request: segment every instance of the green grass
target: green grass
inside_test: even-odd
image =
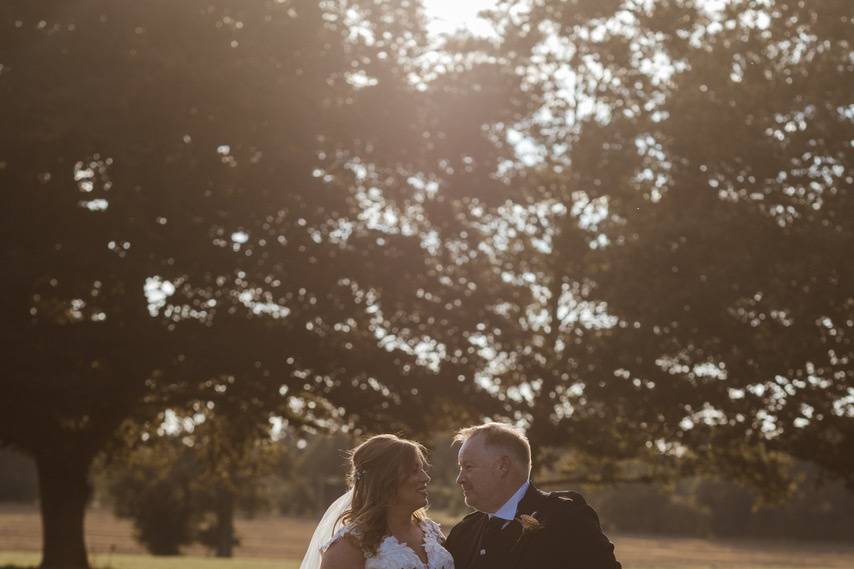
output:
[[[279,560],[252,558],[222,559],[192,556],[159,557],[144,555],[112,554],[114,555],[95,555],[90,558],[90,563],[93,569],[298,569],[300,560]],[[668,563],[664,565],[636,564],[623,565],[625,569],[693,569],[779,569],[780,565],[770,565],[766,563],[746,563],[735,561],[732,563],[722,562],[704,563]],[[36,569],[40,560],[40,554],[36,552],[0,552],[0,569]],[[792,569],[838,569],[842,566],[835,564],[819,564],[807,564],[796,563],[785,566]]]
[[[96,555],[89,559],[93,569],[299,569],[299,560],[277,560],[250,558],[224,559],[190,556],[159,557],[144,555],[113,554],[115,555]],[[0,569],[35,569],[40,561],[40,554],[35,552],[0,552]],[[667,569],[773,569],[770,565],[762,563],[756,564],[732,563],[687,563],[681,564],[666,564]],[[625,569],[661,569],[661,565],[645,565],[624,565]],[[799,569],[826,569],[830,566],[820,564],[812,565],[799,565],[791,565]],[[833,564],[834,569],[840,567]]]
[[[105,554],[90,556],[90,563],[93,569],[298,569],[300,561],[296,560],[278,560],[247,558],[225,559],[185,556],[159,557],[144,555]],[[42,556],[36,552],[0,552],[0,569],[29,569],[37,567]]]
[[[111,556],[105,555],[92,556],[89,561],[93,569],[274,569],[298,569],[300,561],[288,561],[245,558],[241,559],[222,559],[186,556],[162,557],[135,555],[116,554]],[[0,552],[0,569],[35,569],[40,561],[40,554],[33,552]],[[720,565],[687,565],[683,568],[672,567],[667,569],[720,569]],[[733,566],[726,569],[759,569],[759,566]],[[636,566],[629,569],[654,569]]]

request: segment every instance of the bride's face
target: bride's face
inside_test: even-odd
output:
[[[425,465],[419,460],[413,466],[404,470],[401,475],[394,501],[402,505],[406,505],[413,511],[428,506],[428,495],[427,488],[430,478],[425,469]]]

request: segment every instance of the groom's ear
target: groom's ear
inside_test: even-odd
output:
[[[510,457],[506,455],[503,455],[499,457],[497,464],[500,475],[503,477],[507,476],[510,472],[512,465]]]

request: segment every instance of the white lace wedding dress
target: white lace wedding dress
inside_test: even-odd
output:
[[[442,545],[442,536],[439,525],[430,520],[426,519],[421,522],[421,528],[424,535],[424,548],[428,559],[426,565],[415,551],[406,544],[400,542],[393,536],[386,536],[380,544],[375,555],[366,558],[365,569],[454,569],[454,562],[450,553]],[[336,532],[332,539],[322,547],[322,552],[352,530],[349,526],[344,526]]]

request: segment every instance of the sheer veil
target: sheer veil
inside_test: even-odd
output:
[[[320,569],[321,565],[321,547],[333,538],[336,522],[338,522],[340,517],[350,506],[352,502],[352,491],[351,489],[333,502],[326,511],[317,526],[314,532],[305,555],[299,569]]]

